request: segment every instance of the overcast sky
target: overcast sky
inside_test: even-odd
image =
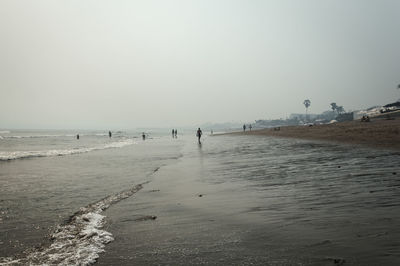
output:
[[[347,110],[355,110],[393,102],[400,98],[400,90],[396,89],[400,81],[400,0],[294,0],[290,1],[212,0],[109,1],[99,0],[32,1],[0,0],[0,128],[115,128],[195,126],[205,122],[248,122],[257,119],[285,118],[291,113],[305,112],[303,100],[311,99],[310,113],[319,113],[329,109],[331,101],[343,106]]]

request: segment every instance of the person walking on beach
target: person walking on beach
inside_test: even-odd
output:
[[[246,125],[244,123],[243,128],[244,133],[246,129]]]
[[[198,128],[196,136],[198,137],[198,143],[201,144],[201,141],[200,141],[202,134],[202,132],[200,128]]]
[[[110,130],[109,132],[109,138],[113,137],[112,136],[112,134]]]
[[[142,134],[142,139],[145,140],[146,136],[144,132]]]
[[[250,132],[252,129],[252,125],[250,123],[249,128]]]
[[[79,140],[80,136],[79,138],[79,134],[76,135],[77,140]]]

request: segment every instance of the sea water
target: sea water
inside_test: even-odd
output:
[[[253,136],[204,136],[202,144],[198,144],[193,131],[173,138],[166,132],[142,141],[139,132],[117,132],[110,139],[106,131],[81,132],[79,141],[75,132],[61,131],[1,131],[0,147],[0,264],[9,265],[42,264],[76,265],[97,263],[101,265],[186,265],[190,264],[245,265],[398,265],[400,261],[400,185],[399,152],[321,142]]]

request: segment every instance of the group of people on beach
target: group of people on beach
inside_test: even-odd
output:
[[[201,144],[201,138],[202,134],[203,134],[201,129],[199,127],[196,133],[196,137],[198,138],[198,143]],[[172,129],[172,138],[177,138],[177,129]]]
[[[196,137],[198,138],[198,143],[201,144],[201,138],[202,134],[203,134],[201,129],[199,127],[196,133]],[[172,129],[172,136],[173,138],[177,138],[177,129]],[[142,134],[142,139],[144,140],[146,139],[146,135],[144,131]],[[112,132],[110,130],[108,133],[109,138],[113,137],[112,136]],[[80,135],[78,133],[76,136],[77,141],[78,140],[80,139]]]
[[[361,118],[361,122],[370,122],[370,119],[368,115],[367,116],[365,115]]]
[[[172,138],[177,138],[177,129],[172,129]]]
[[[243,128],[244,133],[245,132],[247,127],[246,126],[244,123]],[[249,125],[249,130],[251,131],[252,130],[252,126],[250,123]]]
[[[198,143],[201,144],[201,137],[203,133],[202,132],[200,128],[199,127],[196,133],[196,137],[198,138]],[[177,129],[172,129],[172,136],[173,138],[177,138]],[[146,139],[146,135],[143,131],[142,135],[142,139],[144,140]],[[112,132],[110,130],[108,133],[109,138],[113,137],[112,136]],[[76,137],[79,141],[80,138],[79,133],[78,135],[77,133]],[[250,131],[251,129],[251,124],[250,126]],[[243,126],[245,127],[245,125]],[[245,128],[243,129],[245,130]]]

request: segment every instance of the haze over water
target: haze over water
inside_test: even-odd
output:
[[[167,134],[142,141],[133,134],[122,133],[110,139],[101,132],[88,133],[78,141],[62,131],[55,137],[53,132],[39,132],[44,137],[28,138],[13,138],[14,146],[26,151],[41,149],[52,150],[54,146],[61,150],[89,148],[87,152],[15,159],[0,162],[1,189],[0,246],[1,262],[13,261],[17,264],[66,264],[93,263],[98,258],[99,265],[168,264],[180,265],[195,264],[321,265],[397,265],[400,261],[399,245],[400,181],[398,177],[399,153],[354,146],[265,137],[243,136],[205,136],[200,147],[193,134],[178,135],[176,140]],[[94,146],[105,146],[114,143],[111,148],[89,150]],[[1,150],[7,145],[6,137],[0,140]],[[11,136],[17,133],[11,132],[1,136]]]
[[[362,0],[343,1],[295,0],[264,1],[222,0],[112,1],[106,0],[28,1],[1,0],[0,5],[0,41],[0,127],[27,129],[134,129],[140,127],[195,127],[207,122],[220,123],[232,121],[246,123],[259,119],[284,119],[292,113],[304,113],[303,100],[311,99],[310,113],[321,113],[330,109],[330,103],[335,102],[347,111],[392,103],[400,97],[398,88],[400,63],[398,48],[400,44],[400,2],[396,0],[366,1]]]

